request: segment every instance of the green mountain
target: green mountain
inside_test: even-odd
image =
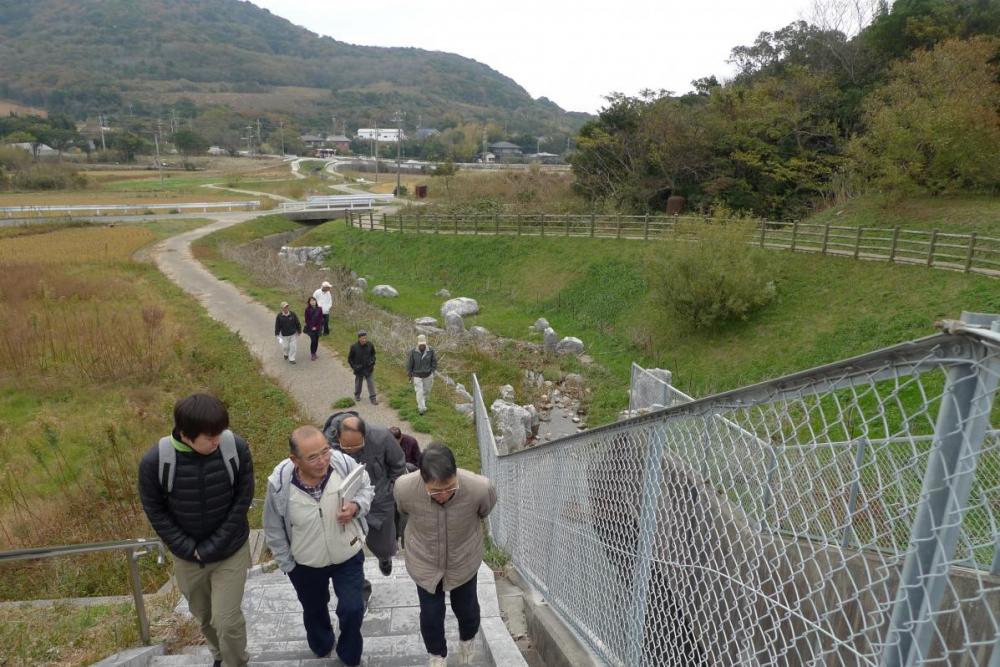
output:
[[[420,118],[424,124],[494,121],[512,132],[572,132],[587,118],[584,114],[569,114],[545,98],[533,99],[517,82],[476,61],[452,54],[409,48],[384,48],[352,45],[313,33],[250,3],[233,0],[0,0],[0,97],[81,118],[98,112],[148,116],[183,101],[201,108],[220,105],[248,114],[286,114],[306,123],[337,116],[337,125],[360,126],[381,118],[384,123],[396,110],[403,110],[412,125]]]

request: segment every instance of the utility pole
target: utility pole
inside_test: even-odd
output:
[[[401,124],[403,117],[402,111],[397,111],[394,116],[397,126],[397,148],[396,165],[397,169],[396,188],[395,195],[400,197],[401,189],[401,177],[400,173],[402,136]]]
[[[256,126],[257,146],[259,151],[262,145],[261,130],[261,122],[259,117],[256,121]]]
[[[485,124],[483,128],[482,143],[482,162],[487,164],[488,141],[487,143],[487,129]]]
[[[163,169],[160,154],[160,143],[159,141],[162,130],[162,121],[158,116],[157,123],[157,129],[154,135],[154,141],[156,153],[156,162],[159,173],[160,184],[162,189],[164,184]]]
[[[102,152],[107,150],[105,138],[105,133],[104,129],[105,125],[105,121],[103,112],[99,114],[99,124],[101,137],[102,147]]]
[[[379,137],[378,122],[375,118],[374,125],[374,146],[375,174],[374,180],[377,185],[378,182],[379,169],[378,158],[378,149]]]
[[[281,145],[281,151],[283,157],[285,154],[285,147],[283,131],[284,121],[280,119],[279,124],[279,129]]]

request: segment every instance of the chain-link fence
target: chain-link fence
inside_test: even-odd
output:
[[[493,541],[510,553],[517,568],[604,662],[614,665],[1000,665],[1000,436],[989,427],[1000,415],[995,398],[1000,369],[1000,331],[953,323],[950,332],[704,399],[691,401],[521,452],[498,457],[479,385],[475,383],[476,422],[484,473],[497,483],[500,499],[489,523]]]

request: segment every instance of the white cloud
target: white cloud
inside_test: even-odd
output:
[[[812,0],[774,0],[766,3],[741,0],[710,0],[686,3],[643,0],[555,2],[516,0],[494,3],[427,0],[420,2],[389,0],[372,5],[357,2],[337,3],[326,0],[252,0],[255,4],[313,31],[349,43],[379,46],[409,46],[456,53],[480,61],[519,82],[533,97],[546,96],[568,110],[596,112],[603,103],[602,97],[614,90],[633,94],[644,88],[686,92],[692,79],[713,74],[724,78],[732,73],[725,61],[732,46],[751,43],[761,31],[773,31],[808,14]]]

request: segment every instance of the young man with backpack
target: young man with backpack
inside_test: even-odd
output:
[[[241,667],[248,663],[246,628],[241,606],[247,573],[250,565],[248,510],[253,499],[254,487],[253,465],[249,448],[244,440],[230,431],[228,411],[219,399],[207,394],[194,394],[178,401],[174,408],[174,427],[170,436],[164,437],[145,454],[139,466],[139,493],[144,510],[153,528],[174,557],[174,579],[198,621],[214,658],[213,667]]]

